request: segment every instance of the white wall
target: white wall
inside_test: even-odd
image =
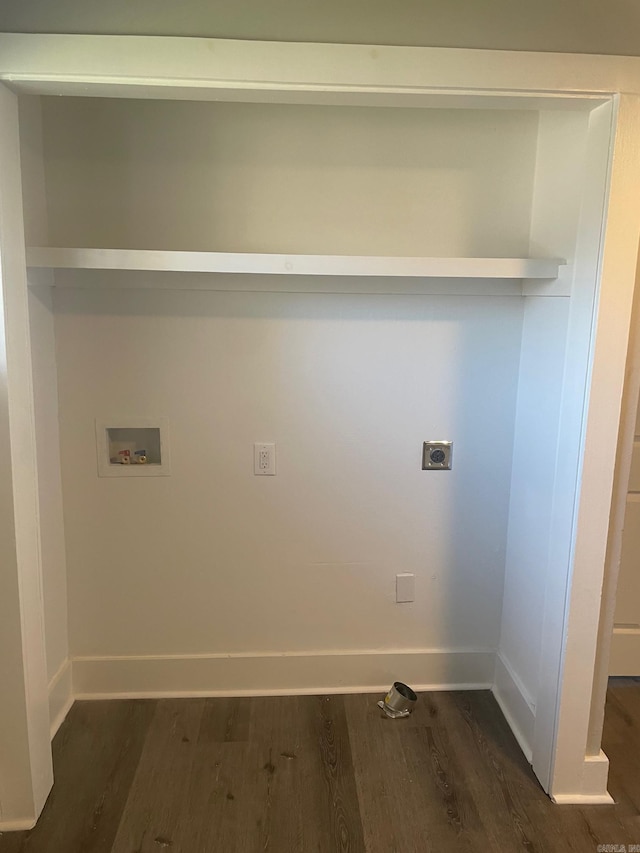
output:
[[[618,579],[613,638],[611,642],[610,663],[610,675],[624,675],[637,676],[640,672],[640,405],[636,417],[635,436],[631,461],[631,473],[629,481],[624,522],[621,557]]]
[[[360,108],[62,98],[44,98],[43,103],[50,238],[53,245],[200,250],[454,256],[527,256],[538,114],[530,111],[431,110],[396,108]]]
[[[100,290],[106,282],[124,289],[155,277],[56,273],[55,309],[69,587],[70,638],[72,657],[337,652],[371,650],[475,650],[482,660],[464,672],[423,670],[410,676],[424,683],[486,683],[492,679],[487,664],[498,637],[522,311],[520,296],[471,298]],[[51,244],[55,245],[389,254],[517,256],[527,254],[538,120],[535,112],[381,109],[75,99],[44,99],[44,141]],[[112,482],[96,477],[94,419],[125,415],[169,417],[173,470],[172,477]],[[429,437],[455,440],[455,468],[451,474],[420,471],[421,445]],[[278,444],[278,476],[257,480],[252,473],[252,444],[272,440]],[[394,604],[395,573],[416,572],[416,604]],[[365,685],[389,676],[369,674],[363,659]]]
[[[47,32],[206,36],[223,38],[411,45],[638,55],[639,49],[636,34],[640,25],[640,11],[636,4],[621,0],[610,0],[606,4],[595,0],[542,0],[530,4],[514,3],[509,0],[450,0],[445,4],[431,0],[397,0],[393,3],[375,0],[325,0],[321,3],[301,3],[294,0],[267,2],[260,0],[238,0],[234,3],[187,0],[177,4],[171,0],[110,0],[109,4],[86,3],[81,0],[56,0],[55,4],[41,0],[4,0],[0,7],[0,30],[8,32]]]
[[[521,334],[522,298],[495,298],[83,290],[56,288],[55,301],[65,515],[68,556],[71,652],[76,656],[198,655],[204,653],[386,649],[494,649],[497,643],[502,590],[515,399]],[[98,479],[96,469],[94,418],[124,414],[169,417],[173,474],[166,478]],[[421,443],[430,438],[455,440],[454,470],[450,473],[420,471]],[[252,444],[256,441],[276,441],[279,471],[275,478],[253,476]],[[416,573],[416,602],[399,605],[394,602],[396,572]]]
[[[50,286],[53,277],[47,272],[30,270],[29,313],[38,471],[39,510],[47,667],[50,695],[50,714],[53,733],[61,721],[70,701],[71,687],[68,665],[68,629],[66,567],[59,443],[57,377],[52,296]],[[28,245],[48,241],[48,230],[42,138],[41,103],[37,96],[20,99],[20,137],[25,229],[25,238]]]
[[[38,470],[44,594],[48,676],[50,683],[68,660],[68,636],[66,562],[59,450],[58,405],[52,296],[50,286],[30,288],[29,300],[36,421],[36,442],[38,454]]]
[[[0,85],[0,488],[0,662],[0,681],[3,689],[0,715],[0,831],[31,828],[43,806],[53,781],[50,743],[45,641],[43,619],[42,581],[36,453],[24,235],[20,173],[20,150],[17,97]]]
[[[588,115],[588,134],[581,116],[541,114],[532,221],[531,248],[563,256],[569,261],[558,282],[558,294],[551,288],[527,288],[518,398],[504,603],[495,692],[542,785],[559,801],[573,801],[576,778],[581,778],[583,794],[604,803],[608,760],[600,751],[585,760],[589,721],[578,696],[592,693],[595,645],[592,627],[598,617],[595,598],[588,601],[589,573],[600,583],[604,556],[602,535],[610,504],[610,470],[603,461],[597,476],[582,461],[586,416],[584,394],[589,385],[592,355],[589,333],[596,321],[605,322],[597,314],[598,269],[602,261],[602,223],[607,201],[609,174],[605,154],[611,148],[612,114],[610,105],[601,105]],[[578,548],[577,519],[591,513],[589,520],[580,522],[592,537],[592,545]],[[561,681],[569,666],[582,693],[576,693]],[[547,747],[562,725],[567,740],[557,739],[565,756]],[[567,618],[568,568],[573,574],[572,611]],[[616,412],[615,390],[610,386],[611,398],[598,412]],[[582,481],[581,504],[576,506],[576,488]],[[615,320],[611,321],[612,339],[616,334]],[[594,443],[595,452],[608,443]],[[562,696],[558,710],[558,683]],[[582,572],[586,581],[577,582]]]
[[[556,475],[556,452],[561,400],[569,300],[560,298],[528,298],[525,302],[511,489],[505,584],[499,647],[498,689],[515,726],[526,753],[530,754],[533,736],[541,661],[550,538],[553,508],[552,498]]]
[[[522,346],[518,387],[504,598],[495,691],[527,754],[531,755],[541,675],[550,546],[557,478],[557,447],[562,410],[566,344],[570,304],[576,270],[575,258],[582,204],[589,179],[586,156],[588,113],[541,112],[540,116],[531,221],[530,254],[563,257],[567,262],[551,286],[534,286],[525,301]]]

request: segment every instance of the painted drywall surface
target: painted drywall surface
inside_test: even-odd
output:
[[[17,559],[13,491],[13,477],[9,425],[4,306],[0,301],[0,445],[0,531],[1,555],[3,570],[0,574],[0,640],[3,652],[0,662],[0,674],[3,680],[3,700],[0,704],[0,720],[3,736],[0,742],[0,752],[5,780],[0,786],[0,806],[5,817],[22,818],[28,816],[33,805],[24,793],[30,788],[29,743],[25,681],[23,666],[20,594]],[[12,790],[21,794],[16,803],[12,802]],[[11,784],[6,776],[7,768],[12,772]],[[6,284],[0,279],[3,289]]]
[[[640,572],[639,567],[640,541],[640,405],[636,414],[635,434],[631,456],[631,467],[624,516],[624,528],[622,536],[620,562],[615,607],[614,626],[611,648],[609,669],[610,675],[636,675],[640,673]]]
[[[0,574],[0,640],[3,652],[0,662],[0,672],[3,682],[3,700],[0,704],[0,722],[3,735],[0,741],[0,756],[4,770],[3,778],[0,782],[0,798],[1,814],[4,819],[23,819],[33,816],[33,803],[30,795],[30,780],[28,713],[23,655],[19,576],[17,557],[13,491],[13,476],[9,425],[4,306],[0,301],[0,444],[2,450],[0,457],[0,539],[3,570]],[[6,283],[0,279],[3,289]],[[11,781],[6,775],[11,772]]]
[[[534,704],[537,694],[544,613],[554,481],[556,469],[557,426],[560,413],[565,342],[569,307],[569,299],[526,298],[516,417],[505,584],[499,652],[518,680],[525,699]]]
[[[640,550],[640,500],[637,492],[631,492],[628,498],[625,519],[625,528],[616,607],[615,621],[617,626],[639,631],[640,621],[640,573],[638,569],[638,554]],[[637,666],[640,673],[640,658]]]
[[[56,301],[65,503],[68,542],[71,649],[74,655],[191,654],[204,652],[384,648],[494,648],[498,637],[521,300],[207,294],[183,293],[94,294],[58,290]],[[534,113],[135,102],[123,100],[44,99],[44,135],[51,244],[153,248],[474,256],[526,255],[538,121]],[[127,490],[96,479],[93,420],[125,415],[170,418],[173,476],[150,487],[135,479]],[[456,441],[456,469],[450,474],[420,472],[421,441],[449,437]],[[252,444],[276,441],[279,475],[257,481],[252,474]],[[399,607],[393,602],[395,573],[414,570],[419,578],[417,604]],[[487,443],[498,441],[498,459],[484,459]],[[124,274],[113,281],[125,287],[135,281]]]
[[[510,516],[501,635],[499,653],[530,709],[536,706],[541,662],[543,625],[548,574],[550,531],[552,527],[558,433],[561,412],[563,379],[570,299],[530,296],[525,303],[515,433]],[[575,292],[576,249],[586,189],[592,179],[586,157],[588,114],[546,111],[540,114],[531,223],[531,255],[544,254],[565,258],[568,263],[561,268],[559,280],[551,286],[564,286],[567,292]],[[589,236],[597,247],[597,238]]]
[[[47,668],[49,683],[68,659],[66,565],[59,450],[57,377],[50,273],[30,269],[29,310],[38,474],[39,509]],[[22,97],[19,103],[22,192],[24,209],[25,239],[29,246],[48,241],[45,180],[42,141],[41,99],[37,97]]]
[[[44,136],[51,245],[115,248],[471,257],[527,257],[538,118],[534,112],[309,106],[140,101],[121,99],[43,98]]]
[[[51,288],[47,286],[30,288],[29,303],[34,391],[40,518],[47,667],[50,682],[68,659],[68,633],[66,563],[59,447],[57,377]]]
[[[640,511],[640,405],[636,415],[635,437],[631,463],[631,471],[629,480],[622,551],[622,555],[618,585],[615,619],[617,625],[621,624],[640,629],[640,576],[638,555],[640,554]],[[638,663],[638,671],[640,674],[640,657]]]
[[[70,290],[56,289],[55,304],[72,655],[88,656],[379,648],[494,648],[498,639],[522,312],[521,297],[498,298]],[[169,419],[173,475],[165,478],[97,478],[94,418],[165,415]],[[421,472],[421,445],[428,438],[455,440],[452,472]],[[253,476],[253,442],[277,442],[277,477]],[[416,573],[416,602],[399,605],[394,602],[396,572]]]
[[[0,825],[4,828],[25,828],[32,825],[43,806],[53,782],[48,713],[46,657],[43,618],[41,559],[35,434],[23,219],[17,97],[0,85],[0,485],[0,649],[0,677],[3,688],[0,706]]]
[[[525,5],[499,0],[478,3],[471,0],[452,0],[445,4],[429,0],[399,0],[392,4],[377,0],[326,0],[321,4],[302,4],[293,0],[281,0],[277,3],[248,0],[233,3],[184,0],[178,5],[167,0],[138,0],[134,4],[121,0],[112,0],[107,6],[71,0],[59,0],[54,4],[33,0],[3,0],[0,10],[0,30],[8,32],[32,32],[207,36],[223,38],[392,44],[522,50],[575,52],[638,55],[637,31],[640,24],[640,13],[636,5],[620,0],[607,2],[568,0],[560,3],[549,0]]]

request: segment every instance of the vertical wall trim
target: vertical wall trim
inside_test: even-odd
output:
[[[592,112],[593,170],[602,162],[604,142],[614,143],[608,192],[603,193],[609,204],[601,219],[601,230],[607,222],[604,242],[596,240],[595,225],[587,223],[581,235],[585,257],[599,244],[600,287],[591,298],[586,281],[581,289],[582,297],[576,304],[576,323],[592,325],[592,339],[589,347],[585,406],[578,469],[578,481],[569,564],[571,568],[566,603],[562,616],[562,644],[556,686],[551,685],[553,650],[547,647],[548,687],[557,694],[557,711],[552,722],[548,708],[544,727],[553,722],[554,735],[550,739],[542,728],[537,772],[549,770],[549,793],[557,799],[576,791],[583,778],[589,726],[608,525],[613,487],[613,467],[610,453],[603,453],[602,448],[616,449],[640,230],[640,162],[637,157],[637,141],[640,130],[640,97],[619,96],[617,116],[601,107]],[[559,589],[556,583],[555,595],[547,597],[551,631],[546,636],[556,635],[553,613],[559,614]],[[566,380],[577,382],[582,358],[578,348],[572,356],[576,367]],[[562,517],[567,501],[560,501],[556,517]],[[554,593],[553,570],[550,574],[550,593]]]
[[[617,115],[615,104],[611,102],[594,110],[590,116],[585,168],[585,175],[589,177],[583,198],[576,252],[574,291],[570,313],[563,390],[563,408],[561,419],[552,514],[553,521],[550,540],[538,698],[540,711],[536,718],[533,751],[533,768],[545,789],[552,794],[560,734],[558,727],[562,689],[567,672],[565,654],[571,597],[578,574],[575,570],[575,547],[578,507],[580,499],[582,463],[585,458],[585,437],[587,417],[587,400],[595,340],[595,322],[598,301],[597,292],[601,276],[602,252]],[[569,791],[580,790],[581,767],[574,766]],[[574,386],[580,389],[579,397],[569,407],[564,395]],[[588,708],[586,696],[581,696],[583,710],[576,722],[578,730]],[[568,676],[580,680],[579,668]]]
[[[0,447],[3,488],[0,497],[2,512],[3,568],[0,613],[3,662],[0,667],[3,689],[3,701],[0,708],[0,828],[34,822],[42,808],[53,783],[50,741],[39,520],[35,431],[20,164],[18,107],[16,95],[0,85],[0,288],[2,292],[0,343]]]

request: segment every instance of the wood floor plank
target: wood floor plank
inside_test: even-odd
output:
[[[450,742],[464,769],[464,778],[483,820],[483,838],[488,839],[501,850],[513,850],[543,853],[544,847],[537,842],[535,830],[526,811],[524,795],[537,785],[530,768],[508,729],[494,722],[503,720],[489,691],[463,691],[456,693],[430,693],[429,699],[437,710],[438,717],[446,722]],[[482,717],[486,708],[491,708],[488,721]]]
[[[116,700],[100,702],[76,702],[57,734],[53,744],[55,783],[44,810],[35,828],[29,832],[0,835],[0,852],[5,853],[76,853],[109,853],[132,782],[156,703],[152,700]]]
[[[406,730],[400,734],[407,771],[417,793],[416,814],[422,814],[425,824],[424,832],[437,839],[442,849],[455,849],[472,853],[480,848],[488,852],[501,850],[495,839],[487,830],[474,798],[465,781],[465,757],[457,754],[449,739],[446,728],[433,725]]]
[[[247,742],[249,737],[249,727],[253,700],[248,697],[243,698],[223,697],[225,698],[206,699],[201,720],[198,738],[199,744],[210,742],[224,743],[235,742]]]
[[[263,849],[301,851],[347,851],[354,853],[365,850],[343,697],[337,696],[327,697],[301,696],[257,700],[253,707],[251,733],[252,741],[259,746],[265,786],[264,808],[261,818]]]
[[[640,724],[640,681],[636,679],[613,679],[607,695],[603,748],[610,761],[609,790],[617,806],[616,810],[625,826],[633,831],[640,839]]]
[[[187,791],[192,768],[197,755],[197,740],[205,699],[183,700],[178,699],[158,701],[112,848],[113,853],[155,853],[173,847],[173,835],[181,820],[188,819]]]
[[[175,849],[197,853],[218,850],[260,850],[275,849],[271,844],[271,823],[281,824],[285,834],[295,824],[295,803],[286,797],[287,791],[282,791],[282,798],[275,791],[274,776],[283,768],[273,752],[297,749],[295,704],[278,697],[272,701],[261,699],[248,700],[248,714],[241,710],[233,715],[236,720],[242,718],[243,740],[230,740],[228,732],[235,728],[226,724],[230,705],[222,703],[224,721],[216,720],[217,699],[208,705],[202,720],[198,742],[198,761],[193,770],[188,794],[189,820],[182,823],[176,835]],[[284,799],[291,811],[286,818],[279,814],[273,818],[274,805],[280,807]],[[262,726],[254,727],[253,722],[256,715]],[[265,717],[273,724],[265,727]],[[277,784],[281,786],[280,771]]]
[[[616,838],[622,829],[621,821],[610,812],[608,806],[595,807],[598,818],[594,825],[587,819],[585,813],[578,806],[567,806],[559,807],[553,804],[542,789],[525,759],[503,716],[498,711],[494,697],[488,692],[469,693],[466,698],[471,702],[477,731],[476,740],[495,743],[494,758],[501,766],[504,780],[517,795],[518,809],[514,816],[514,822],[520,823],[522,812],[527,816],[527,838],[536,850],[563,850],[583,853],[587,850],[595,850],[599,844],[608,843],[607,839]],[[587,813],[594,814],[594,807]]]
[[[318,723],[318,740],[320,751],[325,790],[327,808],[331,829],[332,850],[353,853],[365,851],[365,847],[354,775],[352,754],[343,696],[319,697],[316,706],[320,713],[314,716]]]
[[[197,760],[193,763],[187,784],[185,800],[187,804],[186,812],[174,830],[172,850],[193,853],[205,853],[212,850],[257,849],[257,835],[249,825],[250,816],[255,807],[251,805],[256,796],[252,769],[256,763],[255,750],[248,744],[252,699],[248,698],[205,699],[196,745]]]
[[[413,795],[415,780],[409,775],[403,754],[401,736],[402,724],[411,720],[389,720],[374,703],[380,697],[368,695],[345,696],[345,700],[357,789],[367,852],[372,853],[391,851],[414,853],[428,853],[439,849],[424,814],[424,804],[416,803]],[[408,813],[412,815],[411,820],[407,820]]]
[[[208,741],[198,745],[198,761],[193,765],[185,797],[185,807],[172,835],[171,853],[207,853],[219,850],[263,850],[260,841],[260,827],[256,825],[256,814],[260,814],[261,794],[257,765],[257,748],[245,743],[235,742],[220,743]]]
[[[251,725],[251,739],[258,747],[258,767],[261,772],[262,796],[260,812],[256,816],[256,824],[260,832],[261,849],[270,850],[288,849],[294,851],[331,849],[331,821],[322,785],[322,769],[314,719],[319,701],[318,697],[279,697],[275,703],[266,698],[259,698],[253,706]]]
[[[303,853],[523,853],[589,853],[601,845],[640,844],[640,681],[612,680],[607,703],[603,747],[611,759],[610,788],[617,804],[609,806],[554,806],[542,790],[489,691],[422,694],[410,719],[390,720],[376,707],[377,696],[313,696],[231,699],[140,700],[77,703],[54,741],[55,786],[38,824],[32,832],[0,834],[0,853]]]

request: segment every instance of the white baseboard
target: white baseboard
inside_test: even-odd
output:
[[[49,700],[52,738],[76,699],[159,698],[168,697],[294,695],[383,692],[396,680],[404,681],[417,690],[491,689],[527,760],[531,762],[535,712],[535,705],[504,656],[487,649],[448,650],[415,649],[386,651],[372,650],[277,653],[248,653],[119,657],[76,657],[64,663],[49,684]],[[607,790],[609,759],[602,753],[585,758],[580,790],[573,793],[551,793],[551,799],[558,804],[609,804],[613,802]],[[0,823],[0,832],[33,828],[33,822]]]
[[[640,676],[640,628],[614,628],[610,649],[609,672],[610,676]]]
[[[436,650],[420,649],[396,651],[362,650],[341,652],[264,653],[122,657],[77,657],[72,660],[74,695],[78,699],[162,697],[169,696],[242,696],[332,693],[385,692],[394,680],[404,681],[417,690],[472,689],[489,689],[493,682],[494,652],[487,650]]]
[[[601,750],[597,756],[587,756],[584,761],[580,791],[573,793],[552,793],[551,798],[554,803],[561,805],[569,804],[584,805],[611,804],[615,802],[607,791],[607,786],[609,767],[609,760],[605,753]]]
[[[49,706],[50,734],[52,740],[66,717],[74,701],[72,678],[72,663],[67,659],[63,663],[58,671],[51,680],[49,684]]]
[[[498,653],[496,657],[495,674],[493,688],[493,694],[529,763],[532,763],[532,748],[535,720],[535,703],[524,687],[506,658],[502,653]]]
[[[36,824],[36,819],[12,820],[4,821],[0,819],[0,834],[6,832],[13,832],[32,830]]]
[[[552,803],[559,805],[610,805],[616,803],[609,794],[600,795],[566,794],[551,796]]]

